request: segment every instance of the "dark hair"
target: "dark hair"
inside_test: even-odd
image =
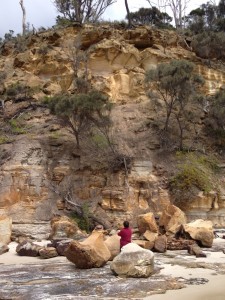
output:
[[[129,222],[128,221],[124,221],[123,224],[125,228],[128,228],[129,226]]]

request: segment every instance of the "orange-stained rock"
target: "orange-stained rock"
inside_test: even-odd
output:
[[[112,260],[115,256],[119,254],[120,250],[120,237],[116,234],[113,235],[108,237],[104,242],[105,244],[108,248],[111,254],[110,260]]]
[[[51,226],[52,230],[49,237],[51,239],[62,239],[69,238],[78,239],[83,238],[87,236],[87,234],[81,231],[75,221],[65,216],[56,216],[52,218],[51,222]]]
[[[181,225],[186,223],[187,220],[184,212],[180,209],[174,205],[168,205],[165,210],[163,210],[162,214],[159,221],[159,225],[165,227],[163,228],[167,231],[166,232],[174,234],[179,230]]]
[[[69,246],[64,253],[68,260],[74,263],[75,264],[77,268],[83,269],[87,269],[95,267],[100,267],[106,264],[106,262],[110,259],[111,255],[111,254],[107,246],[105,245],[104,240],[104,236],[103,232],[93,231],[91,235],[85,240],[83,242],[73,241],[71,242]]]
[[[158,232],[158,228],[156,223],[154,214],[150,212],[150,213],[145,214],[141,215],[138,216],[137,221],[139,231],[141,234],[145,233],[146,230],[157,233]]]
[[[213,243],[214,236],[212,222],[210,221],[202,220],[200,219],[183,225],[183,230],[190,235],[192,239],[196,240],[198,243],[199,244],[204,247],[211,247]]]

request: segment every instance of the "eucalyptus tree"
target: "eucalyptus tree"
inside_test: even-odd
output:
[[[203,80],[194,71],[194,64],[185,60],[173,60],[169,63],[162,63],[158,65],[156,69],[150,70],[146,73],[146,80],[149,84],[149,91],[155,91],[149,93],[149,97],[155,101],[157,106],[158,104],[165,118],[164,121],[164,125],[162,129],[165,132],[169,132],[169,125],[174,126],[175,123],[179,132],[179,148],[183,149],[184,132],[189,128],[189,124],[193,123],[196,116],[194,116],[195,108],[194,110],[195,101],[200,98],[199,87],[203,84]]]
[[[19,3],[21,7],[23,16],[22,23],[22,29],[23,29],[22,31],[24,36],[26,32],[26,10],[24,5],[23,0],[20,0]]]
[[[147,0],[147,1],[150,5],[151,6],[156,6],[159,10],[163,10],[166,11],[168,7],[172,12],[175,24],[176,29],[180,29],[184,27],[184,19],[186,12],[186,10],[190,1],[191,0]]]
[[[105,11],[109,6],[116,2],[116,0],[53,0],[54,3],[58,12],[63,15],[64,18],[70,20],[70,21],[74,21],[79,23],[94,22],[98,21],[99,19]]]

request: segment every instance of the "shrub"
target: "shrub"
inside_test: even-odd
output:
[[[216,172],[218,171],[218,167],[216,158],[204,155],[200,155],[195,153],[189,153],[185,154],[181,153],[178,153],[178,166],[177,173],[170,179],[169,185],[172,197],[175,204],[180,207],[183,208],[197,195],[199,191],[203,191],[207,193],[211,190],[216,188]]]
[[[88,204],[86,201],[85,203],[83,203],[81,208],[82,212],[82,214],[81,215],[75,212],[72,212],[71,214],[71,218],[76,221],[76,222],[81,230],[85,230],[86,232],[90,232],[90,219],[89,221],[90,214]]]
[[[24,125],[18,117],[17,119],[13,119],[9,120],[9,125],[10,123],[11,130],[13,134],[25,134],[27,131]]]

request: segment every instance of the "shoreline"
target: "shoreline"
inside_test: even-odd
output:
[[[168,290],[164,293],[160,289],[150,296],[151,290],[149,294],[137,299],[152,300],[203,300],[225,300],[225,255],[221,249],[225,249],[225,239],[217,238],[214,242],[214,248],[206,250],[207,257],[201,258],[203,257],[198,258],[188,255],[186,251],[168,251],[164,254],[155,253],[155,264],[160,268],[159,275],[166,280],[169,278],[175,278],[178,282],[186,284],[186,286],[180,289]],[[0,266],[25,265],[40,264],[55,264],[62,264],[67,261],[66,257],[60,256],[49,259],[43,259],[39,257],[19,256],[16,252],[16,246],[19,245],[15,242],[11,242],[9,245],[9,251],[1,255],[0,256]],[[47,245],[50,241],[42,240],[44,241],[34,243],[43,246]],[[219,250],[214,250],[218,247]]]
[[[209,275],[204,277],[209,280],[207,283],[199,285],[187,285],[187,287],[177,290],[167,290],[165,294],[156,294],[143,298],[146,300],[171,300],[169,299],[178,300],[224,300],[225,298],[225,275],[213,275],[209,276]]]

